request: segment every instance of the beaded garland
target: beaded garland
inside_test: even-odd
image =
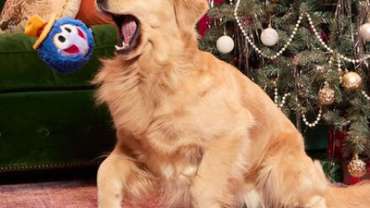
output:
[[[282,54],[289,46],[295,37],[296,34],[301,24],[304,17],[308,19],[309,24],[316,37],[319,41],[322,46],[330,53],[333,54],[337,54],[338,58],[345,61],[354,63],[360,63],[370,58],[370,54],[368,54],[363,57],[359,59],[353,59],[348,57],[329,47],[324,41],[321,37],[316,28],[309,13],[307,12],[302,12],[299,16],[296,24],[288,40],[284,45],[278,52],[273,55],[268,55],[262,52],[262,50],[257,47],[253,42],[244,28],[241,21],[240,20],[238,15],[238,11],[240,4],[241,0],[237,0],[234,11],[234,16],[237,23],[243,35],[247,41],[255,50],[259,55],[263,57],[268,59],[273,60],[277,58],[282,55]]]
[[[307,118],[305,113],[303,112],[301,112],[302,116],[302,119],[306,126],[313,128],[317,126],[320,121],[322,117],[322,109],[320,106],[319,112],[316,118],[313,122],[309,122]],[[281,100],[280,104],[279,101],[279,96],[278,89],[275,85],[274,92],[274,102],[279,108],[283,108],[285,106],[287,97],[291,95],[291,93],[285,93]],[[296,100],[298,108],[301,108],[301,106],[298,100],[298,98],[296,98]]]
[[[322,109],[320,106],[319,111],[319,112],[315,120],[313,121],[315,122],[310,123],[307,119],[305,114],[303,113],[302,112],[302,117],[303,121],[305,124],[306,125],[311,128],[316,127],[320,121],[322,116]]]
[[[280,104],[279,102],[279,98],[278,89],[275,85],[274,92],[274,103],[277,104],[277,105],[279,108],[283,108],[285,106],[287,97],[291,95],[291,93],[285,93],[282,98]]]
[[[235,6],[234,12],[234,16],[238,26],[241,30],[242,34],[246,40],[259,55],[263,57],[268,59],[273,60],[277,58],[283,54],[290,45],[294,39],[301,24],[304,17],[306,17],[311,28],[315,36],[323,47],[330,53],[336,56],[337,60],[338,72],[340,76],[340,80],[342,83],[342,77],[343,71],[341,68],[341,61],[352,62],[350,63],[356,64],[361,63],[370,58],[370,54],[368,54],[359,59],[350,58],[333,49],[329,47],[321,37],[312,20],[311,15],[307,12],[302,12],[299,16],[294,28],[288,40],[280,50],[272,55],[268,55],[263,52],[252,40],[249,36],[242,24],[241,20],[239,19],[238,12],[241,0],[237,0]],[[302,120],[308,127],[313,128],[318,124],[321,119],[322,115],[322,109],[320,106],[319,112],[314,122],[310,123],[307,119],[305,114],[302,111]],[[280,108],[284,107],[286,102],[286,98],[292,94],[286,93],[283,97],[281,102],[279,105],[279,99],[278,90],[275,85],[274,94],[274,101],[278,106]],[[361,94],[370,102],[370,96],[362,89]],[[296,98],[298,108],[302,108],[297,98]],[[232,6],[234,1],[230,0],[230,3]],[[332,62],[332,60],[329,61]]]
[[[318,114],[316,118],[313,122],[309,122],[307,119],[306,114],[302,111],[301,110],[302,118],[302,119],[306,126],[310,127],[311,128],[316,127],[320,121],[322,117],[322,109],[320,106]],[[301,105],[297,97],[296,96],[296,100],[298,108],[301,108]]]

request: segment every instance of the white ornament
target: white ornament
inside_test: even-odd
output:
[[[242,33],[246,40],[260,56],[261,56],[268,59],[273,60],[279,57],[288,47],[292,42],[297,33],[298,29],[301,25],[303,18],[305,17],[308,19],[310,26],[316,37],[319,41],[322,46],[323,47],[329,52],[332,54],[337,54],[338,58],[347,62],[350,62],[354,64],[363,62],[370,58],[370,54],[367,54],[362,57],[358,59],[352,58],[350,58],[341,54],[328,46],[322,39],[319,34],[317,29],[315,27],[311,17],[309,13],[305,12],[301,13],[293,31],[290,36],[287,43],[276,53],[273,55],[269,55],[264,53],[256,46],[252,40],[248,35],[248,33],[243,26],[241,21],[238,15],[238,11],[240,6],[241,0],[236,0],[236,2],[234,10],[234,14],[233,14],[238,25]]]
[[[229,36],[225,35],[223,36],[222,36],[218,39],[216,44],[218,51],[224,54],[230,53],[234,48],[235,46],[234,40]]]
[[[267,27],[269,28],[263,30],[261,34],[261,39],[262,43],[266,46],[274,46],[279,40],[279,36],[276,30],[270,27]]]
[[[364,41],[370,41],[370,23],[366,23],[362,25],[361,25],[359,29],[359,33],[361,37]]]
[[[361,92],[364,97],[369,101],[370,101],[370,96],[368,95],[367,94],[363,89]]]

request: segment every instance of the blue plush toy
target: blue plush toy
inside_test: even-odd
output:
[[[94,45],[94,40],[92,32],[83,22],[72,18],[66,17],[57,20],[54,15],[47,23],[38,16],[32,16],[29,20],[26,26],[25,32],[27,35],[37,37],[36,41],[33,48],[37,50],[39,57],[50,66],[57,71],[64,74],[72,73],[78,70],[89,61],[93,52]]]

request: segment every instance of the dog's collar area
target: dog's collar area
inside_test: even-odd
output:
[[[125,54],[135,49],[139,46],[140,36],[140,23],[138,19],[135,16],[131,15],[118,15],[112,14],[113,19],[116,24],[118,28],[119,34],[118,39],[118,43],[115,47],[117,52]]]

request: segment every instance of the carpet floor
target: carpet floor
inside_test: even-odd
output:
[[[96,186],[93,182],[69,181],[67,182],[56,182],[42,183],[28,184],[6,185],[0,185],[0,208],[97,208]]]

